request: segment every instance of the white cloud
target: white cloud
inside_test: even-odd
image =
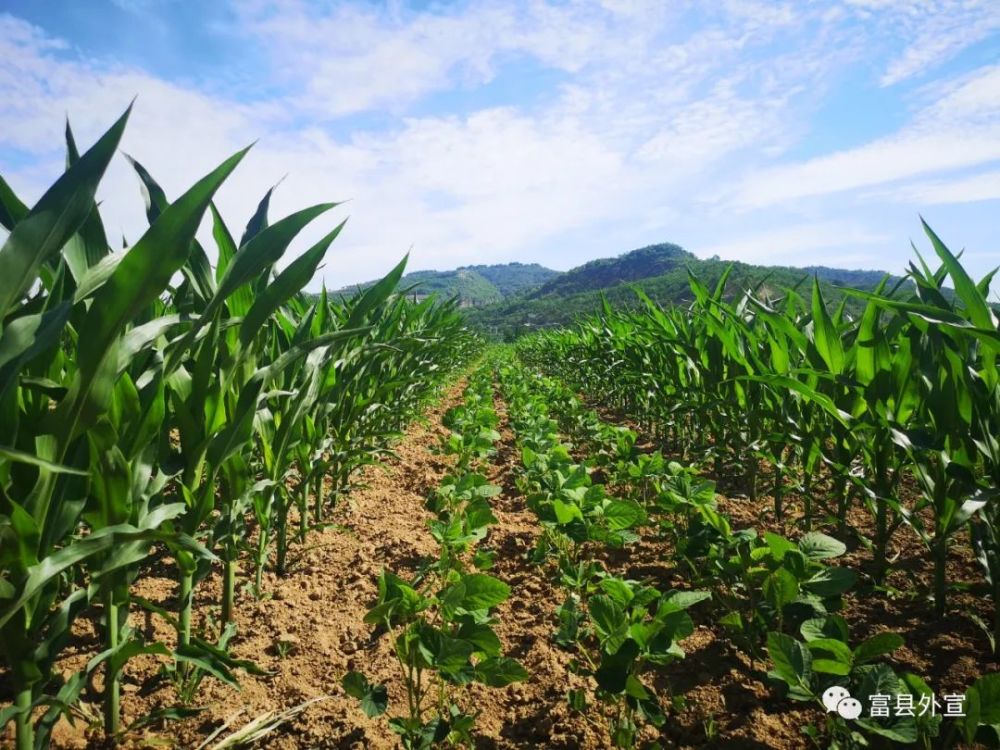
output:
[[[889,62],[880,79],[881,86],[891,86],[925,73],[933,67],[953,58],[967,48],[988,38],[1000,28],[1000,5],[993,0],[847,0],[847,5],[858,12],[864,22],[878,25],[886,39],[900,40],[903,49]]]
[[[430,92],[448,88],[453,82],[452,71],[460,65],[468,82],[479,85],[492,77],[490,61],[496,49],[491,33],[503,33],[511,21],[505,12],[486,11],[467,17],[419,16],[407,22],[394,19],[390,13],[341,5],[328,15],[319,16],[313,7],[283,4],[245,16],[245,33],[268,52],[276,63],[269,71],[291,89],[299,91],[295,105],[333,117],[382,107],[399,108]]]
[[[823,195],[881,184],[920,175],[978,165],[1000,159],[1000,127],[966,129],[955,127],[943,132],[931,133],[910,133],[878,140],[860,147],[809,160],[800,164],[779,167],[753,174],[744,180],[736,196],[736,204],[744,209],[761,208],[792,200]]]
[[[926,87],[923,92],[927,110],[921,112],[917,122],[922,125],[928,124],[932,125],[949,121],[977,121],[985,123],[995,122],[1000,112],[1000,64],[981,68],[947,83]]]
[[[704,258],[718,255],[721,259],[770,264],[807,265],[806,258],[813,258],[812,263],[829,265],[835,267],[858,267],[871,268],[880,267],[877,250],[868,255],[857,252],[858,246],[877,246],[893,242],[896,238],[881,232],[871,230],[855,222],[841,220],[795,224],[776,229],[745,234],[738,239],[697,247],[697,254]]]
[[[969,176],[946,180],[920,182],[901,186],[896,190],[880,194],[879,198],[920,205],[934,205],[975,202],[990,200],[1000,200],[1000,171],[990,171]]]
[[[743,209],[761,208],[796,199],[818,196],[888,183],[908,178],[981,165],[1000,159],[1000,67],[988,67],[979,70],[941,93],[935,101],[921,110],[917,118],[899,132],[862,145],[795,163],[768,168],[750,173],[736,189],[733,202]]]
[[[521,248],[602,221],[657,214],[672,191],[696,168],[704,170],[757,140],[769,119],[764,107],[735,91],[742,81],[720,82],[703,94],[695,87],[747,43],[745,27],[711,29],[661,47],[653,21],[666,22],[662,6],[640,4],[608,13],[594,6],[534,4],[519,12],[534,22],[522,25],[510,10],[477,7],[457,16],[379,14],[350,8],[319,18],[290,10],[275,16],[257,12],[246,22],[250,36],[269,35],[286,64],[266,71],[279,79],[287,69],[312,70],[304,90],[250,105],[165,82],[142,71],[50,52],[58,43],[19,21],[12,32],[0,26],[0,50],[20,62],[15,76],[0,78],[0,91],[19,86],[22,94],[0,105],[0,146],[32,153],[50,167],[46,181],[59,169],[62,115],[69,111],[82,144],[91,142],[136,91],[141,94],[123,145],[175,196],[224,157],[257,136],[262,139],[220,193],[219,203],[236,232],[266,187],[288,174],[272,205],[275,215],[321,200],[351,198],[352,222],[330,257],[327,274],[336,283],[370,278],[415,243],[414,264],[447,266],[477,258],[501,260]],[[485,81],[499,58],[517,52],[578,75],[578,88],[568,87],[534,112],[512,107],[477,109],[466,115],[406,117],[385,128],[334,136],[321,120],[306,124],[320,105],[328,116],[375,107],[398,107],[433,90],[454,85],[453,77]],[[133,237],[143,228],[135,177],[120,161],[111,169],[100,194],[110,228]],[[35,170],[17,173],[37,195],[45,182]],[[613,58],[624,63],[617,71],[607,65]],[[766,37],[757,19],[752,33]],[[321,105],[306,100],[322,92]]]
[[[741,98],[725,85],[711,96],[687,105],[637,149],[636,156],[640,162],[659,163],[673,170],[703,169],[721,156],[739,148],[769,142],[769,134],[775,133],[780,123],[779,114],[785,103],[780,101],[763,102]]]
[[[697,213],[721,233],[730,204],[704,202],[721,185],[734,184],[732,199],[743,208],[764,209],[793,198],[873,186],[983,163],[998,156],[996,68],[920,91],[923,111],[898,132],[857,148],[774,168],[774,161],[811,127],[810,117],[840,73],[868,55],[880,32],[861,34],[843,23],[845,7],[732,0],[714,5],[617,0],[434,6],[420,13],[403,5],[320,4],[261,0],[233,4],[236,22],[224,38],[255,52],[240,56],[241,76],[261,82],[252,103],[217,89],[231,70],[210,71],[211,80],[165,80],[135,66],[88,58],[29,24],[0,14],[0,155],[16,159],[3,173],[27,197],[35,197],[61,168],[62,119],[68,111],[82,145],[91,143],[136,93],[140,95],[123,146],[146,165],[173,198],[241,145],[261,139],[219,195],[219,205],[237,234],[265,189],[287,175],[271,206],[275,217],[318,201],[352,199],[322,226],[323,230],[348,212],[352,220],[329,254],[325,278],[333,286],[373,278],[414,245],[412,267],[449,267],[478,260],[539,259],[566,266],[586,259],[578,253],[609,254],[628,249],[611,243],[669,240],[678,223]],[[748,233],[749,240],[710,243],[728,257],[785,257],[802,263],[845,240],[863,246],[882,240],[885,232],[857,223],[846,240],[824,216],[792,216],[787,230]],[[111,232],[135,237],[144,225],[135,176],[117,159],[99,193]],[[529,73],[508,88],[502,106],[479,94],[508,74],[508,65]],[[887,14],[900,8],[854,8],[851,13]],[[741,184],[735,179],[752,163],[763,167]],[[901,23],[901,39],[915,40],[921,31]],[[572,248],[571,261],[557,261],[554,248]],[[321,229],[302,237],[303,248]]]

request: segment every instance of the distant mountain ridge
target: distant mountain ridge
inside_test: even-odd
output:
[[[508,298],[542,286],[560,273],[536,263],[530,264],[513,262],[505,264],[463,266],[450,271],[421,270],[408,273],[401,279],[400,288],[409,289],[409,293],[421,298],[434,294],[446,299],[458,296],[461,307],[476,307],[501,302]],[[366,288],[375,282],[368,282],[346,287],[334,293],[348,295],[352,294],[359,288]]]
[[[689,269],[711,288],[731,266],[727,289],[730,297],[752,287],[775,297],[797,287],[800,294],[807,294],[813,277],[818,277],[824,298],[832,304],[844,299],[844,287],[870,291],[887,275],[884,271],[843,269],[824,266],[795,267],[757,265],[714,258],[702,259],[672,242],[642,247],[615,257],[592,260],[563,273],[536,264],[514,263],[464,266],[448,271],[417,271],[404,275],[399,288],[420,299],[435,293],[444,299],[458,297],[471,325],[495,337],[512,338],[528,330],[565,325],[596,310],[602,295],[614,306],[635,306],[639,303],[633,287],[638,287],[659,304],[687,304],[693,300],[688,280]],[[338,293],[348,295],[369,283],[345,288]],[[890,277],[890,285],[900,282],[900,277]],[[848,299],[849,310],[859,304]]]
[[[813,277],[818,278],[824,298],[832,304],[844,299],[844,287],[870,291],[888,274],[883,271],[842,269],[822,266],[804,268],[756,265],[716,258],[701,259],[673,243],[662,243],[637,249],[613,258],[597,259],[555,276],[538,287],[468,311],[467,316],[471,325],[493,336],[508,339],[533,329],[566,325],[597,310],[602,295],[614,306],[638,306],[639,301],[633,287],[639,288],[659,304],[685,304],[693,301],[688,276],[689,270],[710,287],[714,286],[731,266],[726,293],[733,296],[751,288],[772,296],[779,296],[796,287],[800,294],[807,294]],[[860,304],[848,299],[848,308],[852,309]],[[900,281],[899,277],[890,277],[890,285]]]
[[[675,269],[684,267],[684,263],[698,260],[693,254],[672,243],[663,243],[633,250],[617,257],[596,259],[558,275],[528,295],[532,300],[551,295],[565,296],[582,292],[602,289],[663,274]]]

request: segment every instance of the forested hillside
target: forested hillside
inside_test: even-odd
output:
[[[748,289],[757,289],[760,295],[771,298],[786,294],[788,290],[801,290],[814,275],[819,278],[825,298],[838,303],[844,297],[841,287],[873,290],[886,274],[882,271],[852,270],[823,267],[800,268],[756,265],[713,258],[702,260],[675,244],[665,243],[633,250],[618,257],[594,260],[555,277],[535,290],[469,311],[466,316],[473,326],[495,337],[510,339],[530,330],[563,326],[596,309],[602,294],[613,307],[635,307],[642,304],[634,288],[638,288],[659,304],[685,304],[693,301],[687,274],[692,273],[707,285],[713,288],[731,266],[725,296],[730,299]],[[859,302],[848,299],[848,309],[858,308]],[[902,281],[894,277],[889,281],[890,287]]]
[[[451,271],[422,270],[409,273],[402,280],[400,289],[408,290],[411,295],[421,298],[435,294],[444,299],[457,297],[461,307],[474,307],[500,302],[509,297],[535,289],[560,274],[538,264],[507,263],[509,264],[464,266]],[[375,282],[345,287],[337,291],[337,296],[350,298],[358,289],[366,289]]]

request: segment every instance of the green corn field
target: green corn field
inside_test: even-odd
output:
[[[448,374],[469,356],[473,343],[451,305],[412,304],[392,294],[406,262],[364,293],[341,304],[325,297],[310,303],[300,294],[342,228],[342,223],[279,273],[274,269],[296,234],[336,204],[318,204],[271,223],[266,195],[238,241],[212,204],[213,195],[247,152],[238,152],[172,202],[141,165],[132,161],[143,185],[150,228],[131,246],[112,252],[93,195],[127,125],[127,111],[92,148],[80,155],[67,129],[68,169],[30,211],[3,185],[4,226],[10,232],[1,254],[3,406],[0,634],[16,700],[0,716],[15,723],[17,750],[47,745],[50,728],[85,687],[86,671],[59,684],[52,669],[78,615],[90,605],[102,608],[104,642],[87,670],[104,670],[103,723],[108,737],[120,732],[118,680],[129,659],[140,653],[168,653],[162,643],[147,643],[129,623],[130,590],[150,553],[169,552],[177,582],[176,610],[165,614],[177,628],[171,675],[181,695],[191,695],[205,673],[234,683],[233,668],[253,668],[191,633],[192,593],[214,563],[222,566],[223,586],[215,593],[222,624],[232,621],[237,575],[250,576],[259,595],[264,567],[284,573],[289,545],[320,525],[357,467],[373,460]],[[214,270],[194,234],[209,211],[218,260]]]
[[[492,344],[470,328],[456,299],[413,299],[402,281],[406,258],[380,280],[351,295],[305,292],[346,226],[337,203],[321,203],[272,220],[269,191],[237,236],[213,199],[248,151],[238,151],[172,201],[140,162],[125,156],[139,181],[149,226],[136,241],[113,248],[94,197],[130,120],[128,111],[82,153],[66,126],[66,169],[30,209],[0,178],[0,531],[0,744],[22,750],[56,747],[716,747],[1000,747],[1000,372],[1000,319],[989,297],[992,274],[976,281],[931,227],[905,278],[829,302],[816,278],[810,288],[738,287],[725,274],[710,286],[689,271],[689,303],[663,306],[636,289],[633,307],[602,305],[569,327],[529,333],[510,345]],[[282,260],[303,230],[330,221],[334,228],[288,263]],[[934,711],[875,712],[882,700]],[[843,711],[829,696],[848,696],[860,712]]]

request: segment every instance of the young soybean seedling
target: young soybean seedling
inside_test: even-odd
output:
[[[702,591],[660,593],[654,588],[617,578],[607,578],[600,583],[604,593],[591,597],[588,603],[589,618],[599,645],[597,660],[599,664],[594,674],[598,686],[597,697],[611,708],[609,728],[615,747],[634,748],[640,723],[645,721],[659,728],[665,721],[665,715],[659,698],[642,677],[645,670],[653,666],[663,666],[685,657],[679,642],[693,632],[694,625],[686,609],[711,597],[710,592]]]
[[[394,650],[402,672],[406,693],[406,712],[389,719],[390,728],[401,737],[403,746],[409,750],[421,750],[445,741],[454,744],[468,744],[476,715],[467,713],[461,708],[459,688],[474,681],[492,687],[500,687],[529,678],[526,670],[515,660],[502,656],[500,641],[492,627],[495,622],[489,611],[509,597],[510,588],[498,579],[484,574],[454,575],[449,583],[434,594],[424,595],[406,580],[385,571],[379,579],[379,600],[366,616],[365,621],[395,635]],[[359,672],[350,672],[343,678],[342,685],[347,693],[361,701],[362,708],[368,716],[382,715],[388,708],[384,686],[373,685]]]
[[[379,598],[364,620],[376,627],[376,634],[394,634],[394,651],[401,670],[406,693],[406,712],[389,718],[389,725],[408,750],[423,750],[442,743],[468,746],[472,744],[477,713],[468,713],[462,706],[460,688],[473,682],[499,688],[529,677],[521,664],[501,654],[501,642],[494,631],[491,610],[509,597],[511,589],[503,581],[482,573],[467,573],[466,556],[487,536],[489,526],[496,522],[487,500],[501,490],[488,482],[485,476],[468,470],[473,456],[486,456],[499,436],[492,428],[496,419],[487,402],[488,381],[474,378],[466,392],[465,405],[452,410],[447,417],[456,445],[474,445],[480,438],[483,451],[461,449],[457,473],[447,476],[427,504],[438,516],[427,524],[440,549],[439,559],[410,581],[386,571],[379,578]],[[385,685],[373,685],[363,674],[351,671],[341,680],[346,693],[359,700],[367,716],[380,716],[388,710],[388,693]],[[476,550],[472,562],[477,570],[492,565],[492,554]],[[467,443],[462,436],[471,432],[476,440]]]
[[[900,743],[912,743],[923,737],[927,748],[940,731],[941,716],[896,714],[882,717],[853,715],[837,708],[838,701],[848,699],[863,707],[871,705],[871,696],[912,695],[915,702],[932,691],[922,679],[913,674],[897,675],[891,667],[878,661],[902,646],[904,641],[898,634],[887,632],[878,633],[853,647],[849,645],[847,622],[837,614],[805,620],[800,629],[803,641],[779,632],[768,633],[767,649],[773,667],[767,676],[792,700],[817,703],[827,710],[824,730],[834,746],[846,748],[862,747],[869,744],[868,739],[885,738]],[[815,726],[803,730],[817,740],[821,733]]]

